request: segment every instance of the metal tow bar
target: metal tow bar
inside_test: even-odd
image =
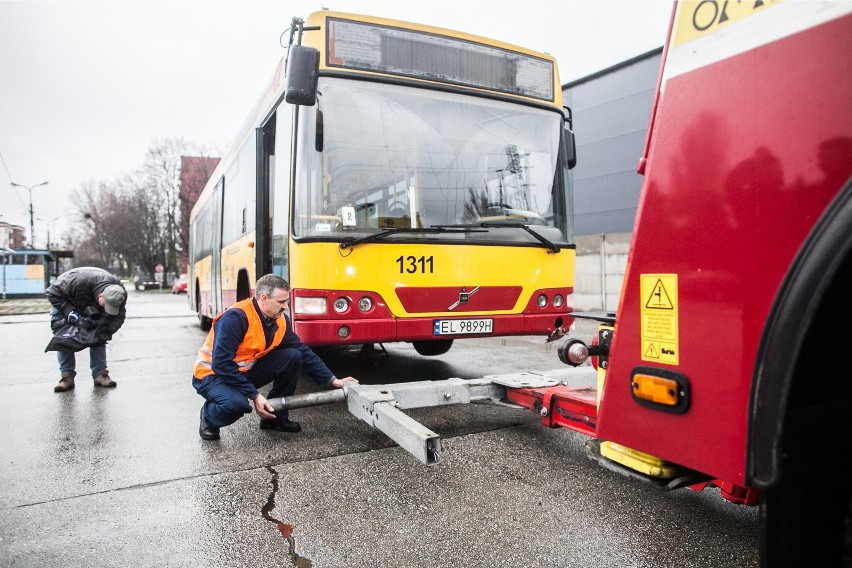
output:
[[[404,413],[408,409],[484,402],[519,408],[524,407],[506,402],[507,388],[538,388],[551,387],[561,384],[558,379],[535,373],[516,373],[504,375],[495,375],[469,380],[457,378],[435,381],[423,381],[378,385],[346,384],[343,389],[268,399],[275,411],[334,403],[346,400],[349,412],[366,423],[381,431],[425,465],[436,465],[442,458],[442,449],[440,436]]]

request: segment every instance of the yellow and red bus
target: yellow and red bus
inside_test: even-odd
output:
[[[295,330],[308,345],[365,345],[397,341],[410,342],[424,356],[445,353],[457,337],[558,334],[570,327],[575,252],[569,172],[575,161],[569,109],[563,107],[556,63],[552,56],[469,34],[380,18],[323,11],[293,21],[289,51],[190,214],[190,301],[204,327],[229,304],[250,296],[256,276],[276,272],[291,283],[291,316]]]

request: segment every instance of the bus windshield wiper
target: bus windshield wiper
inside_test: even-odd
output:
[[[437,225],[428,227],[397,227],[391,228],[359,238],[347,237],[342,239],[339,244],[340,249],[350,248],[358,245],[376,241],[384,238],[390,235],[401,233],[428,233],[432,234],[439,233],[454,232],[463,233],[472,231],[471,227],[466,227],[462,225],[456,226],[443,226]]]
[[[444,225],[440,227],[451,229],[468,228],[478,227],[486,229],[491,228],[506,228],[506,227],[523,229],[544,245],[551,253],[559,253],[561,249],[547,238],[532,230],[530,226],[524,223],[508,222],[483,222],[467,225]]]

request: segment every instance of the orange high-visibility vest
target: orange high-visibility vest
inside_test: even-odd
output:
[[[248,372],[256,361],[278,346],[283,339],[286,331],[286,319],[282,316],[276,320],[277,328],[272,341],[266,348],[266,339],[261,318],[254,307],[251,298],[236,303],[227,309],[240,309],[246,314],[248,322],[248,328],[242,341],[238,347],[234,361],[238,366],[240,372]],[[211,328],[204,343],[198,353],[193,372],[195,378],[200,380],[214,373],[212,366],[212,352],[214,341],[214,328],[211,324]],[[223,315],[221,314],[214,318],[213,324]]]

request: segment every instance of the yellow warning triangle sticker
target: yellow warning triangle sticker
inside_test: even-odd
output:
[[[651,292],[645,304],[645,308],[658,309],[673,309],[673,305],[669,296],[661,279],[658,279]]]
[[[650,343],[648,347],[645,352],[644,356],[646,357],[658,359],[659,355],[654,345],[654,343]]]

